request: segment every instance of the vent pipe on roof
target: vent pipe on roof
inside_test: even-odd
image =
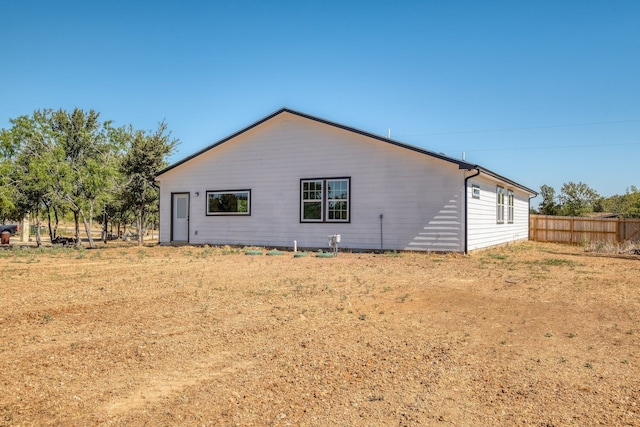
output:
[[[391,138],[390,135],[390,127],[388,130],[387,138],[390,139]]]
[[[463,150],[462,155],[462,160],[465,160],[465,153]]]

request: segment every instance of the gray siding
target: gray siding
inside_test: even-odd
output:
[[[463,251],[463,201],[464,173],[455,164],[325,124],[283,113],[193,158],[158,177],[161,190],[160,214],[161,218],[160,243],[170,243],[171,209],[171,192],[189,192],[191,196],[189,242],[193,244],[230,244],[291,247],[295,239],[300,247],[327,247],[327,235],[342,234],[342,248],[362,249]],[[300,179],[351,177],[351,223],[300,223]],[[251,216],[206,216],[206,191],[251,189]],[[381,248],[381,214],[383,215]]]

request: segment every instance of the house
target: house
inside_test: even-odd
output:
[[[463,252],[528,239],[529,225],[529,201],[537,192],[480,166],[292,110],[283,108],[159,172],[156,178],[160,189],[160,229],[159,240],[161,244],[222,244],[270,247],[294,247],[294,240],[300,248],[327,248],[328,236],[341,235],[340,247],[357,250],[418,250]]]

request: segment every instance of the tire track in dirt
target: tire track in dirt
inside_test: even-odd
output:
[[[231,375],[250,366],[253,362],[232,360],[232,355],[228,352],[222,352],[191,360],[184,360],[180,366],[173,370],[169,370],[164,365],[160,371],[147,373],[142,377],[136,379],[137,386],[124,396],[112,399],[100,407],[99,411],[111,417],[123,414],[128,414],[145,406],[155,404],[162,399],[178,392],[183,389],[220,376]]]

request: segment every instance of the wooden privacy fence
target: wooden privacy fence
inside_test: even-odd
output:
[[[591,242],[623,243],[629,241],[640,242],[640,219],[594,218],[539,215],[530,215],[530,240],[542,242],[552,242],[576,244]]]

